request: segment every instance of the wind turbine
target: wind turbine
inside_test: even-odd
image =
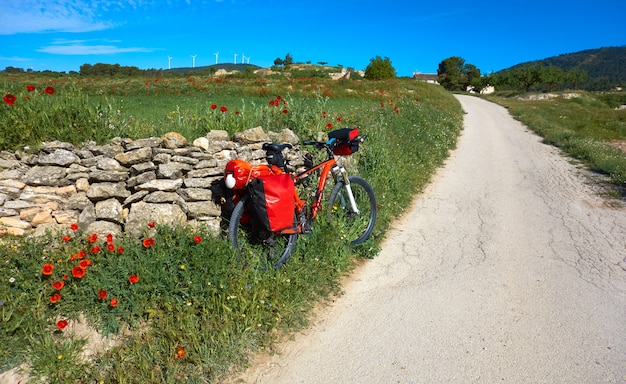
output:
[[[214,53],[216,60],[216,64],[218,64],[218,58],[219,52],[215,52],[217,53]]]
[[[172,57],[170,56],[168,56],[168,69],[171,69],[171,61]]]
[[[236,59],[237,61],[237,55],[235,52],[234,57],[234,64],[238,63],[237,62]]]
[[[242,52],[242,59],[241,63],[244,64],[245,64],[245,58],[246,58],[244,54]]]
[[[247,64],[251,63],[250,62],[250,57],[246,57],[247,61]]]
[[[197,57],[197,53],[196,55],[190,55],[192,58],[192,68],[195,68],[195,58]]]

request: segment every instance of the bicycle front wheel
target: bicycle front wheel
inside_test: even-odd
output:
[[[373,189],[367,181],[357,176],[348,176],[349,184],[357,209],[356,213],[351,206],[348,187],[343,181],[339,181],[334,187],[329,197],[330,215],[331,221],[336,224],[341,232],[340,235],[348,240],[351,246],[354,246],[362,243],[370,237],[373,231],[377,214],[377,205]]]
[[[237,250],[244,256],[249,256],[253,259],[259,257],[258,261],[263,268],[269,263],[273,269],[281,268],[287,261],[293,252],[297,238],[297,234],[282,235],[269,232],[259,226],[252,218],[249,211],[248,204],[249,196],[245,195],[236,205],[232,213],[228,229],[228,238],[233,248]]]

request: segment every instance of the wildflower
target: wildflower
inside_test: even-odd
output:
[[[149,228],[153,228],[155,227],[155,223],[152,221],[147,224]]]
[[[284,109],[283,112],[284,114],[288,114],[288,110],[286,109]]]
[[[106,238],[106,242],[111,243],[113,242],[113,236],[112,234],[108,234]]]
[[[14,277],[10,277],[12,278],[9,278],[9,283],[13,284],[16,280]]]
[[[154,246],[155,242],[153,238],[145,238],[142,243],[145,248],[150,248]]]
[[[341,122],[342,120],[342,118],[341,117],[337,117],[336,120],[337,122]]]
[[[49,86],[45,88],[45,92],[46,94],[51,95],[55,93],[55,89],[51,86]]]
[[[331,129],[332,127],[332,123],[328,123],[326,126],[326,129]]]
[[[27,85],[27,91],[31,92],[35,90],[35,86],[29,85]]]
[[[112,298],[109,305],[112,307],[116,307],[118,303],[118,299],[117,298],[113,298],[113,300]]]
[[[15,95],[8,93],[4,96],[3,101],[8,105],[14,105],[16,99]]]
[[[96,254],[100,252],[102,250],[97,246],[93,246],[90,251],[91,254]]]
[[[87,241],[90,243],[94,243],[97,241],[98,235],[96,233],[92,233],[94,234],[89,235]]]
[[[79,266],[77,266],[72,269],[72,273],[73,277],[80,279],[81,278],[85,275],[85,271],[87,271]]]
[[[119,248],[118,246],[117,252],[120,254],[124,253],[124,248],[120,246]]]
[[[59,320],[56,324],[56,325],[59,330],[63,330],[64,328],[68,326],[68,321],[66,320]]]
[[[70,238],[70,237],[66,235],[67,236],[63,236],[62,239],[63,242],[69,242]]]
[[[195,236],[193,239],[194,242],[199,244],[200,242],[201,244],[202,240],[201,236],[197,235],[199,236]]]
[[[42,269],[42,274],[44,275],[48,275],[48,276],[52,274],[54,269],[54,266],[50,264],[45,264]]]
[[[180,269],[183,270],[186,268],[185,265],[180,265]]]
[[[77,231],[79,228],[78,224],[74,223],[70,225],[70,229],[73,231]]]
[[[98,291],[98,298],[99,300],[103,300],[107,298],[108,295],[106,290],[102,290],[102,289]]]
[[[82,250],[79,250],[78,255],[77,253],[77,257],[80,259],[83,259],[87,255],[86,251]]]
[[[275,106],[276,101],[274,100],[270,100],[269,105],[271,106]]]
[[[132,284],[134,284],[138,282],[139,281],[139,277],[136,275],[132,275],[130,276],[129,277],[129,282]]]
[[[182,346],[178,346],[176,349],[176,351],[174,357],[178,359],[179,358],[183,358],[185,356],[185,352],[183,347]]]
[[[86,268],[92,265],[92,262],[90,260],[86,259],[80,261],[79,266],[81,268],[84,270],[88,269]]]
[[[235,111],[235,115],[239,115],[240,113],[240,111]]]
[[[115,251],[116,248],[114,244],[110,243],[107,244],[107,249],[110,251]]]
[[[64,282],[62,281],[57,281],[52,284],[53,289],[57,290],[61,290],[64,286]]]
[[[228,108],[227,110],[227,107],[223,106],[220,107],[220,112],[224,113],[227,112]]]
[[[75,261],[78,257],[78,255],[76,254],[72,254],[70,258],[71,261]]]
[[[50,301],[52,304],[56,303],[61,300],[61,297],[59,293],[55,293],[51,296],[50,297]]]
[[[67,275],[63,275],[62,278],[62,280],[66,281],[68,278],[68,276]]]
[[[212,104],[211,107],[212,110],[214,110],[218,107],[217,106],[216,104]]]

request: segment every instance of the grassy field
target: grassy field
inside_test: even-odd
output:
[[[302,139],[320,136],[334,128],[358,126],[369,138],[354,156],[360,174],[373,185],[381,209],[373,237],[361,247],[349,248],[338,238],[332,225],[320,219],[311,235],[300,237],[294,254],[284,269],[263,273],[254,268],[254,261],[239,262],[225,240],[183,228],[145,227],[146,244],[127,237],[94,240],[92,235],[68,228],[67,233],[44,239],[1,239],[0,250],[0,372],[20,366],[34,379],[52,383],[98,382],[107,383],[213,383],[244,364],[250,352],[271,348],[278,338],[306,325],[314,305],[339,292],[341,279],[360,261],[375,256],[391,221],[405,209],[454,147],[462,126],[462,113],[459,103],[440,87],[406,79],[378,82],[357,80],[340,82],[316,79],[216,79],[205,77],[155,79],[122,79],[44,78],[26,75],[0,78],[0,91],[5,97],[0,106],[1,150],[21,151],[26,145],[35,149],[40,141],[56,139],[78,143],[91,139],[103,144],[114,137],[142,138],[175,131],[192,140],[212,129],[224,129],[232,133],[260,125],[266,130],[293,129]]]

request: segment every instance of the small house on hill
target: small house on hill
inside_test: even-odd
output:
[[[438,75],[436,74],[425,74],[418,72],[414,72],[413,75],[413,79],[420,81],[423,81],[429,83],[438,84]]]

